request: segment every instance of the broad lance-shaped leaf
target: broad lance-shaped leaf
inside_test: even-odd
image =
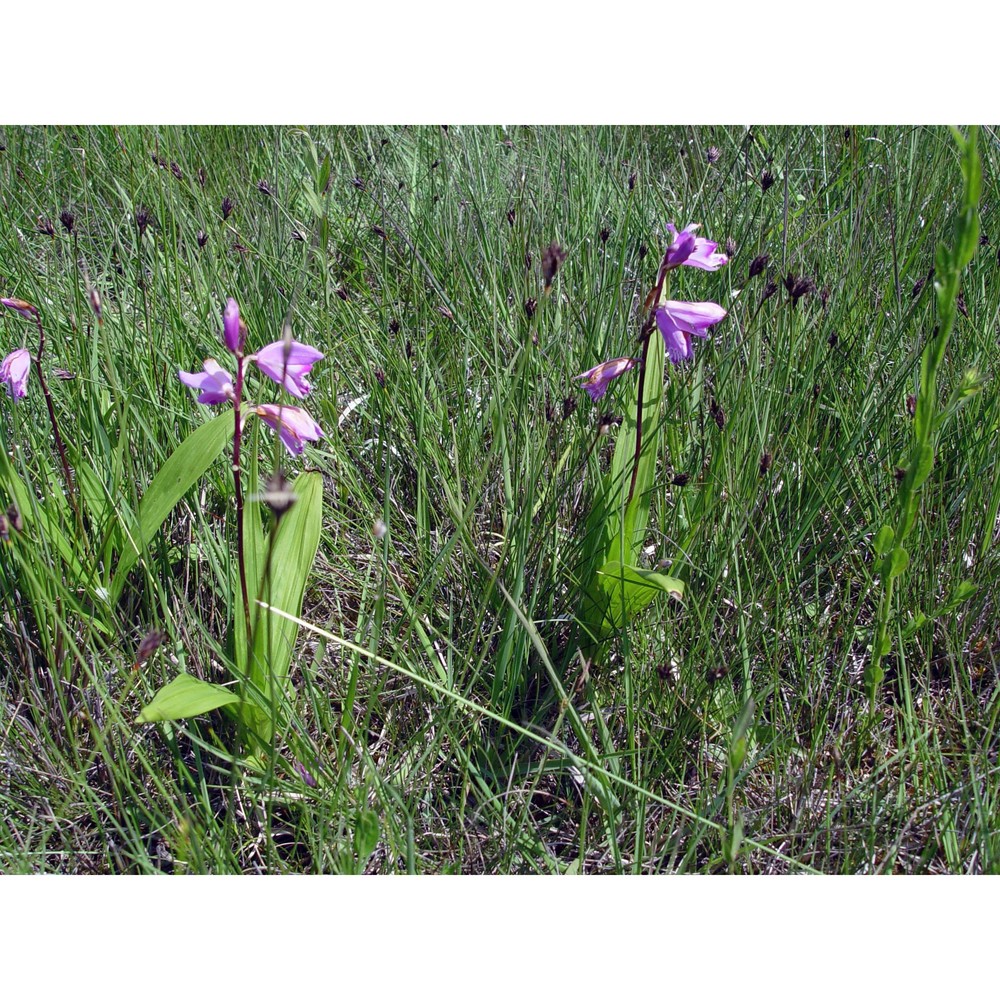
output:
[[[234,419],[232,411],[228,410],[199,427],[188,436],[167,459],[148,487],[139,505],[138,537],[127,539],[124,550],[119,559],[111,589],[113,601],[117,601],[123,591],[128,573],[139,559],[151,539],[155,537],[163,522],[175,506],[198,481],[223,450],[233,433]]]
[[[683,599],[684,584],[681,580],[656,572],[622,564],[616,561],[609,561],[599,572],[600,585],[606,596],[607,602],[605,611],[604,632],[621,627],[641,611],[659,594],[666,594],[676,599]]]
[[[293,487],[298,499],[281,519],[270,557],[264,556],[260,570],[269,569],[267,579],[248,582],[253,590],[251,603],[258,592],[262,602],[296,617],[300,616],[306,584],[312,569],[319,543],[322,517],[322,478],[318,472],[300,474]],[[284,689],[298,632],[298,624],[280,615],[272,614],[265,608],[253,606],[250,613],[254,622],[253,647],[249,667],[249,679],[252,686],[264,693],[277,712],[285,693]],[[247,724],[265,744],[269,744],[272,736],[272,715],[253,707],[248,697]]]
[[[239,701],[239,697],[229,689],[203,681],[189,674],[180,674],[158,691],[151,702],[143,708],[136,720],[136,724],[190,718]]]

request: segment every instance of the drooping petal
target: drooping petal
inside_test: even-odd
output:
[[[289,344],[283,339],[268,345],[256,354],[254,359],[261,371],[295,397],[302,399],[312,390],[306,377],[315,363],[324,357],[323,353],[313,347],[293,341]]]
[[[214,405],[235,399],[235,391],[230,374],[213,359],[205,359],[203,373],[191,373],[181,370],[178,374],[181,381],[186,385],[199,390],[198,402],[207,405]]]
[[[229,298],[223,313],[224,331],[224,342],[228,350],[234,354],[238,354],[242,346],[241,323],[238,304],[233,298]]]
[[[296,456],[302,454],[306,441],[317,441],[323,437],[323,431],[305,410],[294,406],[280,406],[276,404],[261,404],[255,408],[255,412],[268,426],[277,431],[281,440],[291,455]]]
[[[658,324],[664,339],[665,347],[668,358],[675,365],[693,356],[693,350],[690,335],[685,333],[678,328],[667,323],[661,323],[658,315]]]
[[[6,356],[0,364],[0,380],[5,384],[10,395],[16,400],[25,396],[27,389],[27,383],[30,372],[31,358],[30,352],[26,349],[18,349]]]
[[[585,372],[574,377],[583,380],[582,386],[594,402],[599,399],[606,393],[610,381],[630,370],[637,364],[637,359],[624,357],[614,359],[604,362]]]

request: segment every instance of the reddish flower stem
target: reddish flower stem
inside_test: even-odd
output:
[[[245,361],[241,349],[237,355],[237,375],[235,389],[234,412],[234,439],[232,468],[233,472],[237,517],[237,556],[241,593],[249,654],[251,646],[251,624],[245,558],[244,529],[244,501],[241,477],[241,408]]]

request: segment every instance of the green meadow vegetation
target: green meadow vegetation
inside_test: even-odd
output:
[[[932,127],[4,127],[0,138],[0,357],[8,359],[0,398],[0,870],[9,873],[1000,873],[998,522],[998,142],[993,132]],[[214,359],[235,377],[228,299],[237,303],[249,354],[282,341],[318,348],[303,398],[290,398],[262,363],[246,365],[237,479],[232,404],[205,405],[178,376]],[[692,355],[673,365],[653,311],[672,302],[718,302],[727,316],[688,340]],[[661,269],[676,231],[694,222],[729,263]],[[578,375],[623,358],[597,400]]]

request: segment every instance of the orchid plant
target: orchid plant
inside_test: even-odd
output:
[[[223,312],[223,343],[235,364],[235,374],[214,358],[204,360],[201,372],[178,371],[180,382],[198,391],[197,402],[207,406],[232,406],[232,417],[224,414],[193,432],[168,461],[177,463],[171,475],[181,468],[203,470],[230,437],[222,428],[230,425],[233,448],[232,466],[236,509],[237,563],[240,602],[233,632],[234,654],[238,675],[245,681],[239,695],[184,674],[162,688],[140,715],[139,722],[184,718],[240,701],[240,716],[253,740],[258,759],[268,751],[279,717],[298,626],[286,616],[297,616],[319,540],[322,488],[318,473],[303,473],[289,489],[280,469],[262,497],[275,514],[269,540],[264,538],[258,508],[245,502],[243,458],[247,420],[255,416],[275,433],[291,457],[301,456],[307,444],[323,439],[323,430],[304,408],[283,402],[250,402],[244,397],[250,364],[296,399],[304,399],[311,391],[308,375],[324,354],[314,347],[295,341],[288,326],[283,337],[254,353],[246,352],[247,328],[235,299],[229,298]],[[251,476],[257,478],[257,457],[254,451],[249,464]],[[270,567],[281,565],[282,573],[273,581]]]
[[[646,315],[640,332],[641,352],[640,357],[620,357],[599,364],[576,377],[594,402],[602,398],[613,380],[635,369],[639,370],[627,406],[627,416],[617,438],[610,471],[605,475],[586,527],[583,559],[579,582],[583,598],[579,615],[584,634],[583,647],[593,656],[603,640],[646,607],[659,592],[682,598],[683,581],[639,565],[651,503],[662,407],[664,377],[669,365],[680,365],[694,357],[693,337],[707,338],[709,329],[725,318],[727,311],[715,302],[685,302],[666,299],[669,272],[681,265],[714,272],[729,262],[726,255],[718,252],[718,244],[694,234],[699,226],[692,224],[679,232],[672,222],[667,227],[672,239],[659,266],[655,283],[645,302]],[[651,336],[658,329],[660,337]]]

